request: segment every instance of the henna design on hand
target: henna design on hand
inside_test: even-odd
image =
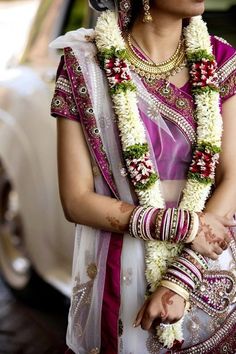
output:
[[[224,240],[220,242],[219,245],[223,250],[226,250],[228,247],[228,243]]]
[[[210,226],[210,225],[203,223],[201,226],[201,231],[204,233],[205,237],[205,238],[209,244],[212,244],[217,242],[217,237],[213,232],[211,227]]]
[[[168,310],[167,307],[168,305],[172,305],[173,304],[173,300],[170,299],[175,295],[177,294],[171,290],[167,290],[162,296],[161,299],[162,305],[164,309],[164,312],[161,313],[161,318],[164,319],[166,318],[168,314]]]
[[[214,244],[218,242],[219,240],[215,234],[214,233],[211,226],[205,222],[204,214],[202,213],[200,213],[200,228],[199,232],[204,234],[206,241],[210,244]]]
[[[122,201],[120,202],[119,203],[119,211],[120,209],[121,213],[125,213],[130,212],[133,210],[133,206],[129,204]]]
[[[108,216],[107,215],[106,220],[109,222],[110,226],[111,226],[116,229],[123,232],[125,229],[125,225],[122,225],[119,220],[114,217]]]

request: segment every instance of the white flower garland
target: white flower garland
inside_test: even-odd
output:
[[[96,43],[98,51],[102,58],[109,83],[115,112],[118,118],[118,123],[123,151],[126,157],[127,168],[139,199],[140,205],[164,208],[165,203],[161,193],[160,182],[146,148],[147,142],[144,125],[140,117],[137,105],[137,97],[126,57],[126,45],[117,23],[117,19],[114,12],[106,11],[99,17],[96,28]],[[180,205],[181,208],[197,212],[202,211],[210,192],[219,150],[220,152],[222,129],[222,120],[219,107],[219,94],[216,89],[216,66],[212,52],[209,34],[206,25],[200,16],[191,19],[189,24],[184,30],[187,58],[192,60],[192,77],[195,90],[194,96],[196,108],[196,116],[198,124],[197,131],[197,143],[196,156],[201,156],[201,161],[196,158],[192,163],[192,177],[188,178]],[[159,283],[169,264],[182,250],[182,246],[172,244],[165,242],[157,241],[153,242],[146,242],[146,278],[151,287],[151,291],[155,290]],[[175,340],[181,341],[183,339],[182,326],[183,318],[176,324],[158,328],[157,333],[159,339],[166,347],[171,348]],[[204,159],[206,155],[212,157],[208,166]],[[148,161],[149,169],[145,168],[145,161]],[[200,81],[198,74],[200,69]]]

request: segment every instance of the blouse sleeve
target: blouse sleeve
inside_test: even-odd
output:
[[[220,88],[220,92],[222,103],[231,97],[236,94],[236,50],[227,42],[223,39],[218,37],[213,37],[212,40],[213,48],[216,59],[218,66],[218,73]]]
[[[62,56],[58,68],[56,78],[56,82],[55,89],[51,104],[51,116],[56,118],[59,117],[63,117],[71,120],[80,121],[78,112],[76,104],[74,99],[68,74],[64,59],[64,56]]]

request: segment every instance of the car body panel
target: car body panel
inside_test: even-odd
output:
[[[62,273],[67,272],[69,280],[73,247],[74,225],[66,221],[62,209],[59,198],[57,173],[56,138],[56,128],[55,121],[50,117],[49,110],[52,92],[46,83],[44,83],[37,73],[30,68],[20,66],[7,72],[6,77],[0,81],[0,157],[19,196],[19,200],[24,227],[24,239],[27,252],[35,268],[43,278],[48,278],[49,272],[51,280],[54,268],[58,274],[58,269],[62,266]],[[68,289],[64,290],[68,293]]]

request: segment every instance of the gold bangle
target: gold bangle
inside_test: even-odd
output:
[[[160,235],[161,237],[161,225],[164,213],[164,210],[159,210],[157,213],[155,223],[155,238],[156,240],[160,240],[161,239]]]
[[[199,218],[197,213],[193,212],[191,212],[192,224],[192,228],[190,234],[184,242],[186,243],[190,243],[194,240],[198,233],[199,227]]]
[[[160,285],[169,289],[173,291],[182,297],[183,297],[186,302],[190,301],[189,300],[189,293],[184,289],[180,286],[171,282],[166,280],[162,280],[160,284]]]

